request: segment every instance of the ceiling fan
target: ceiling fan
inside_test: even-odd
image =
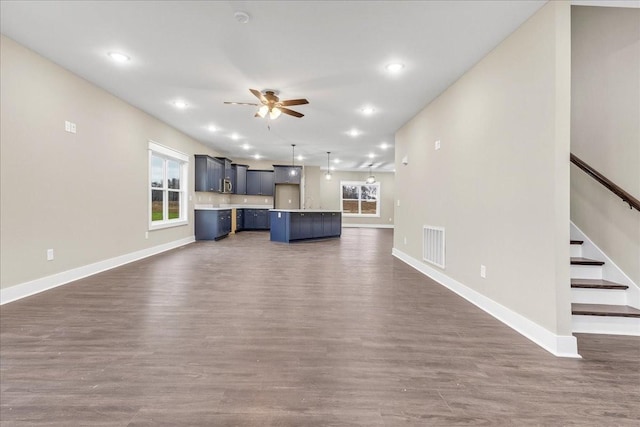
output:
[[[258,106],[259,108],[254,117],[259,117],[263,118],[267,116],[271,119],[276,119],[283,113],[295,117],[300,118],[305,115],[285,107],[296,105],[301,105],[309,103],[307,99],[280,100],[275,91],[271,90],[265,90],[264,93],[254,89],[249,89],[251,93],[259,99],[260,103],[224,102],[226,104],[245,105]]]

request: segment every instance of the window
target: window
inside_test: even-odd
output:
[[[149,146],[149,229],[156,229],[187,224],[187,196],[188,156],[184,154],[150,141]]]
[[[368,184],[364,182],[343,182],[341,184],[341,201],[342,211],[344,216],[357,216],[380,217],[380,183]]]

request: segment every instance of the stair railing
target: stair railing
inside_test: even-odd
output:
[[[580,159],[571,152],[570,157],[571,162],[581,169],[590,176],[623,200],[623,202],[628,203],[631,209],[635,208],[636,210],[640,211],[640,201],[611,181],[592,167]]]

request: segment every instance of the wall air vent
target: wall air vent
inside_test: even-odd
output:
[[[435,265],[443,269],[445,268],[445,229],[442,227],[429,226],[425,225],[423,228],[423,260]]]

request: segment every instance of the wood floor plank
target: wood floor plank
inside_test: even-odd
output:
[[[4,426],[154,426],[159,425],[228,426],[551,425],[639,425],[640,414],[640,338],[587,335],[577,336],[582,360],[556,358],[469,303],[391,256],[392,230],[344,229],[342,239],[284,244],[270,242],[267,232],[243,232],[217,242],[199,242],[103,273],[0,307],[0,424]]]

